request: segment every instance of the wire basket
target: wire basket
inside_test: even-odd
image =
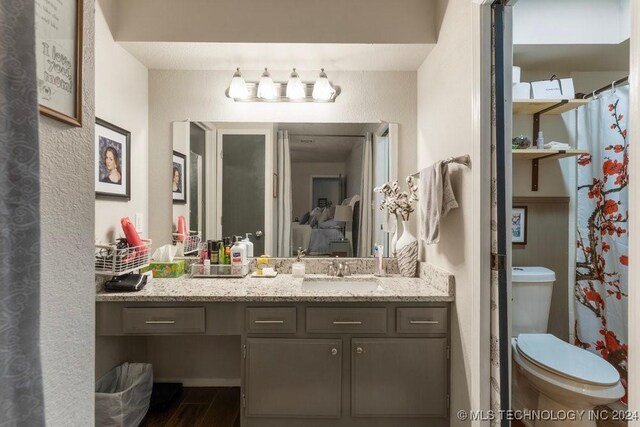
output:
[[[244,278],[249,272],[249,264],[245,263],[240,266],[233,266],[229,264],[210,264],[212,265],[194,264],[191,265],[191,278]]]
[[[183,243],[184,247],[183,251],[184,255],[192,253],[197,252],[201,241],[200,233],[197,231],[190,231],[188,236],[182,240],[177,240],[184,235],[180,233],[173,233],[173,243],[174,245],[178,243]]]
[[[101,275],[115,276],[122,275],[132,272],[141,268],[149,266],[150,262],[151,248],[152,240],[142,240],[143,244],[139,246],[119,248],[117,244],[95,244],[95,273]]]

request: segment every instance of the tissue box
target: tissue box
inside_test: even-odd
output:
[[[180,261],[166,262],[158,262],[152,261],[149,266],[144,268],[140,270],[141,274],[147,271],[152,271],[154,278],[176,278],[182,276],[185,272],[185,260],[178,260]]]

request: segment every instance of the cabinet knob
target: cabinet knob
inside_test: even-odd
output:
[[[356,350],[356,354],[363,354],[364,352],[363,348],[361,347],[357,347]]]
[[[330,352],[331,352],[331,355],[336,356],[338,353],[338,349],[336,348],[332,348]]]

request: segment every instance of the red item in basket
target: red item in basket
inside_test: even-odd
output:
[[[142,257],[147,255],[148,248],[144,244],[133,224],[128,217],[121,217],[121,225],[127,241],[130,247],[135,248],[134,253],[127,256],[123,261],[128,263],[136,259],[140,262],[138,257]]]
[[[122,217],[120,221],[124,233],[128,243],[132,247],[138,247],[143,246],[143,242],[140,237],[135,227],[128,217]]]
[[[183,242],[185,239],[187,235],[186,224],[184,216],[178,216],[176,241],[178,241]]]

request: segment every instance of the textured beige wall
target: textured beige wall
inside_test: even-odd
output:
[[[330,80],[341,87],[342,93],[334,103],[283,103],[279,104],[259,103],[237,103],[225,97],[225,91],[230,83],[231,73],[215,71],[173,71],[149,70],[149,140],[150,184],[149,205],[153,207],[150,217],[150,235],[156,246],[169,242],[172,211],[171,206],[171,195],[163,184],[170,175],[171,141],[171,122],[188,119],[194,121],[287,123],[291,122],[366,123],[382,121],[399,123],[399,177],[416,171],[416,72],[333,72]],[[313,81],[317,76],[317,71],[299,71],[303,81]],[[287,71],[272,71],[275,80],[286,80]],[[260,73],[248,71],[244,73],[247,80],[259,78]]]
[[[94,196],[94,1],[84,0],[83,92],[83,127],[74,127],[40,115],[41,209],[41,299],[40,338],[41,344],[46,426],[81,426],[92,425],[94,416],[94,352],[95,298],[93,264]]]
[[[245,0],[241,2],[230,0],[204,1],[196,0],[185,0],[178,2],[169,0],[118,1],[117,13],[118,27],[116,39],[120,41],[216,42],[299,43],[432,43],[436,41],[434,8],[435,0],[404,0],[400,1],[378,0],[325,0],[321,2],[304,2],[304,7],[300,6],[300,0]]]
[[[437,44],[418,71],[418,170],[442,159],[465,154],[472,155],[472,167],[479,167],[479,159],[473,158],[472,111],[472,6],[469,0],[440,0],[438,4],[438,14],[443,17]],[[451,425],[468,425],[455,418],[455,412],[460,409],[469,409],[473,400],[471,387],[473,375],[480,375],[470,367],[477,366],[473,359],[473,338],[476,333],[472,320],[472,287],[481,285],[473,282],[472,268],[474,257],[480,257],[473,249],[474,233],[478,233],[480,213],[475,211],[473,205],[473,181],[472,170],[461,166],[451,166],[452,183],[460,208],[452,211],[441,223],[440,243],[425,247],[424,256],[428,262],[456,274],[456,298],[451,315]]]
[[[128,216],[135,224],[135,213],[143,214],[143,227],[141,233],[142,237],[148,236],[148,219],[149,215],[148,196],[148,72],[145,66],[115,42],[107,24],[113,2],[105,0],[96,3],[95,26],[96,60],[95,89],[96,116],[113,124],[131,132],[131,197],[130,201],[109,199],[95,200],[95,238],[103,242],[111,241],[123,235],[119,220],[123,216]]]

